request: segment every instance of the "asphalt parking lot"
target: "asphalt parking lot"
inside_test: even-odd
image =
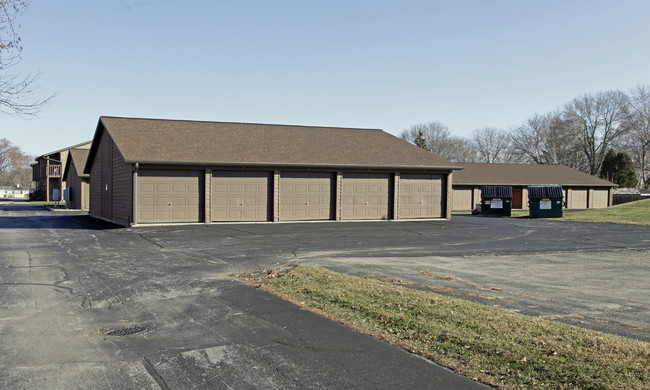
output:
[[[255,270],[289,262],[321,265],[335,270],[363,276],[396,278],[413,283],[412,288],[430,289],[532,315],[537,315],[650,342],[650,229],[646,227],[521,219],[505,219],[456,216],[450,221],[204,225],[115,228],[80,214],[51,212],[22,204],[0,204],[0,367],[0,388],[373,388],[468,388],[481,386],[426,361],[318,317],[230,278],[233,273]]]

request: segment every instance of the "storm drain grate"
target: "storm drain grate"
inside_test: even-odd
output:
[[[104,334],[110,336],[126,336],[143,332],[144,331],[148,330],[148,327],[142,326],[132,326],[134,327],[129,327],[125,328],[109,330],[105,331]]]

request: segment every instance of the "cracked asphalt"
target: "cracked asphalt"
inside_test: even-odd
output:
[[[650,229],[646,227],[539,220],[456,216],[450,221],[200,225],[115,228],[78,213],[52,212],[17,202],[0,206],[0,388],[57,389],[150,389],[420,388],[461,389],[485,387],[420,358],[355,332],[233,279],[228,275],[287,263],[314,264],[357,275],[402,280],[412,288],[430,289],[467,299],[650,342]],[[108,332],[138,326],[142,332],[123,336],[110,336]]]

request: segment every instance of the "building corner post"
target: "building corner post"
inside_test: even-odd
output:
[[[453,201],[453,171],[449,171],[449,174],[447,175],[446,186],[447,195],[446,200],[446,219],[451,219],[452,215]],[[474,205],[472,203],[472,209]]]
[[[138,211],[137,204],[138,204],[137,193],[138,173],[139,167],[139,163],[135,163],[134,166],[132,176],[133,176],[132,181],[132,225],[136,225],[138,221],[137,215]]]

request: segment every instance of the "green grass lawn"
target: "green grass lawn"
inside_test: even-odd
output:
[[[650,226],[650,199],[646,199],[605,208],[579,211],[564,210],[561,220],[574,221],[597,222],[606,222],[626,224],[633,224]],[[529,218],[529,210],[512,210],[511,214],[511,218]],[[468,211],[466,212],[454,212],[454,215],[469,215],[472,213]]]
[[[627,224],[634,224],[650,226],[650,199],[635,201],[606,208],[581,211],[565,211],[562,219],[564,220],[594,222],[607,222]]]
[[[259,275],[241,275],[245,279],[257,283],[265,290],[291,301],[300,306],[436,362],[466,376],[490,385],[505,389],[650,389],[650,343],[643,342],[597,332],[538,317],[526,316],[498,308],[465,301],[431,292],[417,290],[370,278],[362,278],[333,272],[320,267],[284,266],[277,270],[266,271]]]

